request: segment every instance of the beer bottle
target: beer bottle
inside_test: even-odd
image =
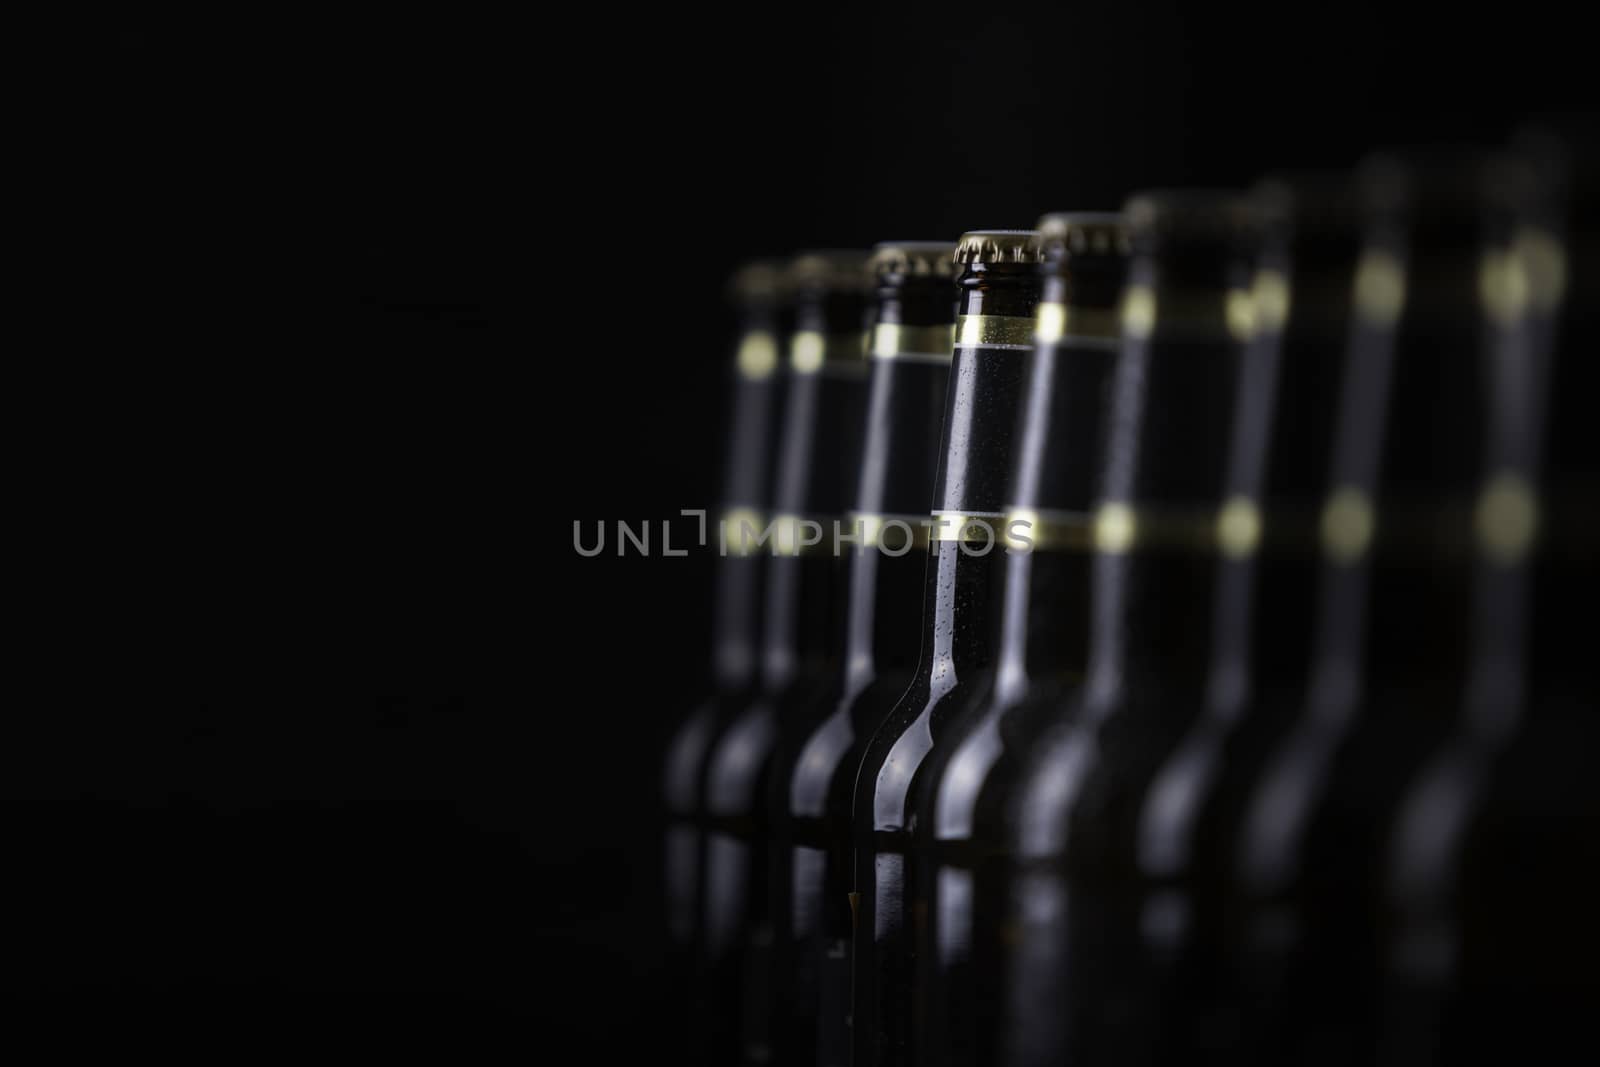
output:
[[[792,745],[781,744],[774,772],[776,843],[788,852],[786,869],[773,869],[774,886],[787,882],[785,899],[775,898],[775,1037],[772,1050],[775,1063],[846,1067],[848,1060],[851,798],[863,745],[911,680],[919,649],[922,592],[927,553],[927,517],[950,364],[955,312],[952,244],[892,241],[878,245],[870,262],[876,278],[876,318],[870,346],[870,384],[863,450],[849,535],[857,541],[848,558],[848,614],[838,672],[819,706],[826,714]]]
[[[1410,784],[1390,841],[1387,898],[1393,923],[1385,942],[1386,1014],[1379,1061],[1386,1064],[1472,1063],[1562,1056],[1592,1038],[1590,1008],[1600,997],[1594,966],[1600,946],[1594,903],[1600,896],[1600,798],[1592,761],[1600,746],[1600,700],[1586,623],[1600,594],[1596,494],[1600,487],[1600,447],[1589,402],[1600,387],[1592,355],[1600,330],[1594,294],[1600,283],[1600,175],[1579,144],[1543,132],[1520,138],[1517,161],[1499,168],[1493,185],[1490,246],[1479,265],[1479,297],[1491,330],[1489,458],[1473,515],[1476,559],[1471,666],[1461,712],[1448,742]]]
[[[760,558],[748,553],[717,558],[714,569],[711,695],[682,724],[670,741],[665,760],[664,793],[667,827],[664,848],[668,934],[676,974],[685,975],[696,931],[701,854],[699,783],[712,730],[751,699],[756,678],[756,645],[761,597]],[[729,286],[740,316],[740,335],[732,372],[731,401],[721,498],[722,518],[737,525],[743,515],[764,526],[776,441],[782,377],[779,373],[781,264],[757,261],[740,269]]]
[[[1264,182],[1251,196],[1262,233],[1261,259],[1253,283],[1255,332],[1245,351],[1218,529],[1221,556],[1211,618],[1210,663],[1199,716],[1156,774],[1140,815],[1138,864],[1141,880],[1141,1007],[1154,1061],[1175,1063],[1226,1056],[1236,1045],[1239,1019],[1228,1017],[1222,932],[1230,882],[1227,865],[1250,784],[1291,721],[1290,711],[1305,689],[1312,647],[1317,568],[1315,529],[1317,510],[1327,493],[1334,408],[1347,343],[1351,293],[1360,241],[1351,182],[1339,176],[1303,175]]]
[[[930,901],[913,994],[926,1000],[921,1015],[927,1028],[920,1062],[931,1064],[990,1064],[1001,1019],[1007,860],[1004,816],[1019,762],[1042,725],[1058,713],[1068,689],[1081,683],[1088,643],[1089,522],[1101,427],[1117,345],[1117,314],[1127,267],[1127,235],[1119,214],[1072,213],[1046,216],[1038,225],[1045,258],[1016,453],[1006,501],[1004,583],[993,689],[979,712],[954,725],[923,765],[926,818],[918,825],[930,866],[917,876]]]
[[[1084,683],[1068,700],[1064,718],[1040,740],[1015,792],[1017,936],[1004,1054],[1017,1063],[1118,1062],[1139,1043],[1131,968],[1137,946],[1136,846],[1138,814],[1151,779],[1198,709],[1205,684],[1211,601],[1220,559],[1215,532],[1244,342],[1251,331],[1251,228],[1245,202],[1228,194],[1194,191],[1139,195],[1125,208],[1132,250],[1092,534],[1090,649]]]
[[[765,598],[756,696],[718,728],[712,738],[702,784],[706,834],[701,903],[701,935],[718,1015],[711,1025],[713,1062],[728,1063],[768,1057],[770,961],[768,773],[781,722],[798,708],[812,707],[832,672],[833,630],[838,622],[837,559],[831,549],[832,522],[846,514],[858,459],[866,384],[865,329],[868,295],[864,252],[803,254],[786,273],[794,304],[794,332],[789,336],[784,409],[770,524],[758,530],[732,523],[721,532],[731,551],[765,551]]]
[[[1442,742],[1467,674],[1472,499],[1480,480],[1487,393],[1485,322],[1477,297],[1483,221],[1482,164],[1475,156],[1371,160],[1360,177],[1363,247],[1355,279],[1354,320],[1340,395],[1327,500],[1320,521],[1322,559],[1312,670],[1290,726],[1253,785],[1237,847],[1239,943],[1229,951],[1244,967],[1247,1058],[1263,1063],[1375,1061],[1378,894],[1384,837],[1406,781]]]
[[[854,838],[852,1044],[855,1067],[908,1063],[916,1024],[910,993],[915,943],[912,925],[918,899],[911,877],[913,806],[919,768],[953,719],[984,692],[993,669],[993,632],[1004,554],[1000,533],[1027,352],[1031,351],[1040,250],[1036,231],[976,231],[963,236],[956,250],[958,311],[948,394],[944,410],[930,527],[918,664],[913,680],[867,744],[854,786]]]

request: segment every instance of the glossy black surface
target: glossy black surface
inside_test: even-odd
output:
[[[667,823],[663,842],[664,880],[671,968],[680,982],[693,977],[701,965],[694,952],[700,925],[699,907],[704,838],[699,786],[710,743],[717,729],[753,698],[757,676],[759,622],[762,609],[762,557],[728,556],[716,560],[712,627],[712,694],[689,715],[671,738],[664,764],[663,792]],[[720,500],[724,511],[740,507],[764,515],[769,505],[783,394],[783,378],[780,374],[752,375],[730,367],[731,418],[724,448],[724,469]],[[745,299],[740,305],[742,342],[753,334],[780,345],[787,314],[774,293],[758,299]],[[704,1017],[714,1009],[700,986],[686,1001],[684,1039],[704,1029]]]
[[[1367,255],[1386,255],[1404,266],[1404,300],[1396,320],[1359,311],[1340,399],[1332,466],[1334,484],[1359,488],[1371,497],[1378,521],[1369,551],[1345,562],[1329,558],[1320,578],[1317,640],[1308,690],[1296,707],[1294,724],[1274,749],[1252,791],[1236,856],[1239,915],[1229,948],[1243,968],[1238,1010],[1250,1022],[1243,1036],[1250,1063],[1370,1062],[1374,1059],[1379,999],[1375,996],[1383,840],[1407,780],[1442,743],[1469,671],[1471,501],[1481,480],[1488,395],[1486,320],[1478,299],[1483,213],[1480,161],[1469,158],[1371,166],[1362,179]]]
[[[1005,557],[996,672],[992,689],[977,711],[949,727],[949,742],[936,745],[924,763],[919,807],[930,816],[918,824],[919,855],[927,862],[916,878],[928,902],[912,991],[927,1032],[917,1062],[931,1064],[990,1063],[1002,1022],[1008,862],[1006,814],[1021,762],[1042,729],[1061,712],[1066,691],[1081,683],[1088,650],[1089,552],[1083,547],[1016,552]],[[1090,510],[1097,477],[1102,415],[1108,405],[1117,338],[1070,335],[1060,340],[1040,341],[1029,356],[1019,440],[1007,499],[1010,506],[1083,515]],[[1121,296],[1127,257],[1113,245],[1102,254],[1067,257],[1057,250],[1042,270],[1043,300],[1112,316]]]
[[[950,722],[985,692],[994,668],[994,632],[1005,554],[1002,548],[936,540],[931,548],[926,573],[919,661],[913,681],[867,743],[855,784],[853,819],[855,932],[853,942],[852,1061],[856,1066],[910,1063],[912,1035],[919,1030],[911,999],[915,951],[914,914],[917,906],[910,853],[919,768]],[[996,513],[1003,507],[1022,395],[1025,350],[959,345],[955,348],[933,502],[935,511]],[[960,312],[1031,320],[1039,294],[1035,264],[973,265],[962,275]]]
[[[1598,988],[1592,967],[1600,942],[1594,902],[1600,894],[1600,801],[1591,760],[1600,747],[1600,695],[1585,626],[1600,593],[1593,504],[1600,477],[1600,447],[1590,403],[1600,382],[1592,355],[1600,330],[1593,297],[1600,282],[1600,216],[1593,159],[1541,138],[1525,146],[1530,170],[1501,191],[1495,246],[1514,255],[1530,233],[1562,249],[1564,296],[1554,307],[1539,294],[1493,337],[1490,367],[1496,399],[1490,415],[1489,470],[1523,477],[1540,492],[1542,535],[1531,556],[1479,559],[1474,577],[1473,667],[1450,738],[1409,784],[1388,845],[1380,1063],[1400,1064],[1501,1062],[1528,1055],[1556,1058],[1591,1038],[1589,1009]]]
[[[707,833],[700,905],[701,935],[713,1008],[705,1022],[708,1039],[703,1055],[718,1064],[766,1057],[770,1039],[770,867],[767,792],[772,753],[783,721],[812,707],[832,673],[842,605],[842,563],[825,545],[796,555],[773,555],[765,560],[765,606],[756,696],[715,729],[701,787]],[[853,487],[865,401],[865,364],[828,364],[811,373],[786,369],[786,394],[772,511],[826,521],[844,515]],[[830,335],[858,334],[864,325],[865,292],[798,293],[795,328]]]
[[[1218,558],[1202,537],[1181,545],[1134,545],[1131,551],[1093,553],[1091,647],[1085,683],[1070,697],[1063,719],[1035,745],[1014,796],[1016,874],[1011,917],[1016,924],[1004,1059],[1014,1063],[1122,1063],[1149,1038],[1140,1028],[1136,955],[1139,928],[1136,851],[1138,817],[1149,783],[1202,705]],[[1151,289],[1157,311],[1148,337],[1125,332],[1116,366],[1105,440],[1102,500],[1124,502],[1149,517],[1213,515],[1220,500],[1244,346],[1223,328],[1228,292],[1247,286],[1250,251],[1243,228],[1221,222],[1236,210],[1231,199],[1193,194],[1148,232],[1132,216],[1134,250],[1129,283]],[[1175,309],[1164,326],[1162,306]]]
[[[1192,1062],[1196,1058],[1222,1058],[1238,1044],[1241,1021],[1231,1010],[1226,991],[1234,985],[1223,943],[1231,883],[1228,864],[1249,790],[1269,752],[1292,720],[1291,712],[1305,685],[1312,650],[1317,566],[1313,521],[1327,492],[1334,408],[1348,337],[1351,292],[1359,247],[1352,188],[1343,180],[1308,177],[1259,189],[1255,199],[1268,218],[1260,270],[1288,283],[1289,305],[1281,328],[1260,328],[1245,353],[1224,494],[1258,501],[1263,541],[1256,553],[1222,560],[1213,607],[1211,659],[1202,712],[1156,774],[1141,811],[1138,846],[1141,939],[1138,978],[1151,1041],[1140,1052],[1158,1062]]]
[[[846,548],[849,591],[835,673],[810,714],[797,719],[795,731],[780,739],[772,776],[773,848],[772,888],[774,924],[772,1063],[842,1065],[848,1062],[847,1018],[849,993],[851,798],[863,744],[909,683],[918,657],[926,548],[897,542],[888,547]],[[921,515],[931,497],[949,370],[948,351],[873,357],[855,513],[869,515]],[[957,291],[950,275],[910,277],[894,271],[879,277],[877,321],[917,327],[953,324]]]

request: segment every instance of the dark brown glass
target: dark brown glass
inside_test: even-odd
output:
[[[816,709],[818,719],[799,722],[796,734],[781,739],[773,775],[774,1020],[773,1063],[845,1067],[848,1062],[850,802],[863,744],[910,682],[919,651],[922,590],[927,554],[922,540],[895,540],[886,546],[843,547],[848,575],[848,618],[840,637],[839,670]],[[872,356],[860,476],[855,497],[855,521],[899,517],[909,529],[894,528],[887,536],[921,535],[931,494],[950,365],[949,345],[957,295],[950,266],[954,245],[889,245],[877,277],[876,322],[905,328],[906,335],[938,342]],[[912,258],[923,266],[909,271]]]
[[[1253,195],[1264,230],[1262,253],[1254,287],[1256,330],[1246,352],[1224,487],[1225,498],[1253,501],[1260,519],[1259,543],[1251,553],[1223,556],[1213,607],[1211,659],[1201,714],[1157,772],[1141,813],[1138,858],[1141,881],[1140,1010],[1147,1042],[1130,1051],[1128,1063],[1221,1060],[1237,1045],[1242,1022],[1233,1012],[1223,934],[1229,901],[1229,864],[1250,785],[1287,728],[1306,683],[1313,648],[1318,561],[1314,536],[1319,508],[1327,495],[1335,404],[1348,340],[1351,296],[1360,244],[1352,183],[1340,177],[1305,176],[1268,182]]]
[[[1373,1062],[1376,1054],[1379,889],[1385,836],[1406,783],[1443,742],[1470,668],[1471,504],[1482,475],[1487,388],[1487,334],[1478,296],[1484,239],[1481,159],[1451,156],[1369,163],[1361,177],[1364,250],[1356,284],[1355,319],[1339,402],[1330,481],[1337,494],[1362,493],[1377,521],[1363,551],[1325,552],[1317,605],[1317,638],[1307,692],[1295,706],[1294,723],[1272,752],[1251,791],[1236,855],[1237,912],[1227,949],[1242,975],[1240,1048],[1255,1062],[1290,1063],[1330,1056],[1341,1062]]]
[[[706,834],[700,932],[713,1007],[706,1055],[712,1063],[763,1061],[771,1055],[770,985],[771,965],[769,774],[781,723],[814,704],[834,672],[835,634],[840,614],[840,562],[824,544],[793,554],[778,552],[765,558],[764,611],[756,696],[715,730],[702,784]],[[858,340],[855,358],[828,359],[815,369],[797,369],[791,340],[772,512],[815,520],[828,528],[847,511],[857,468],[865,399],[866,365]],[[846,269],[824,281],[796,279],[794,336],[862,337],[867,313],[865,253],[855,256],[857,282]]]
[[[913,1036],[919,1028],[911,1000],[915,945],[913,918],[919,899],[912,881],[912,828],[919,769],[950,723],[986,692],[994,666],[994,627],[1005,553],[997,543],[982,547],[952,540],[935,540],[930,547],[924,587],[919,661],[914,679],[867,744],[856,780],[853,815],[855,932],[853,942],[852,1046],[854,1067],[911,1063]],[[933,512],[997,515],[1003,507],[1014,452],[1027,346],[966,345],[957,337],[944,416],[933,502]],[[1031,324],[1039,292],[1036,257],[1019,261],[966,263],[959,280],[959,316],[989,316]]]
[[[664,769],[664,796],[667,824],[664,842],[664,879],[672,972],[681,986],[695,974],[703,839],[700,782],[710,741],[718,727],[748,703],[755,692],[762,585],[761,556],[723,556],[714,561],[711,694],[679,727],[668,746]],[[774,353],[781,348],[789,315],[781,297],[779,263],[747,266],[735,279],[733,290],[739,313],[739,347],[746,357],[730,367],[728,428],[720,503],[723,514],[739,511],[764,516],[769,510],[784,379],[777,366],[766,369],[748,353],[770,344]],[[701,995],[684,995],[686,1048],[705,1027],[704,1015],[715,1008]]]
[[[1127,505],[1152,534],[1121,551],[1098,545],[1093,558],[1089,657],[1085,682],[1069,697],[1061,722],[1038,742],[1013,797],[1017,867],[1012,918],[1017,924],[1004,1055],[1013,1064],[1122,1062],[1122,1049],[1136,1047],[1138,914],[1136,846],[1139,814],[1150,782],[1198,711],[1206,680],[1212,602],[1220,563],[1209,534],[1221,495],[1244,345],[1228,328],[1229,295],[1248,290],[1252,254],[1241,203],[1231,196],[1196,192],[1138,197],[1127,208],[1133,248],[1126,315],[1107,420],[1100,500]],[[1136,292],[1153,294],[1155,311],[1141,330]]]
[[[1538,534],[1526,551],[1490,551],[1480,542],[1475,570],[1472,670],[1451,738],[1410,783],[1389,843],[1386,884],[1390,923],[1384,943],[1385,1013],[1379,1059],[1384,1065],[1556,1060],[1593,1039],[1591,1006],[1600,1000],[1594,960],[1600,957],[1600,795],[1592,759],[1600,747],[1600,702],[1589,623],[1600,591],[1600,530],[1594,503],[1600,496],[1600,438],[1591,406],[1600,384],[1594,353],[1600,332],[1600,178],[1592,145],[1543,133],[1522,139],[1518,160],[1501,169],[1495,186],[1490,243],[1505,269],[1520,272],[1525,300],[1495,316],[1489,365],[1492,385],[1487,472],[1482,499],[1515,479],[1537,494]]]
[[[1009,867],[1005,818],[1020,762],[1045,725],[1061,711],[1065,692],[1081,683],[1088,650],[1089,555],[1086,544],[1046,543],[1031,526],[1018,526],[1031,548],[1006,555],[993,690],[975,713],[952,725],[925,761],[918,838],[928,867],[917,875],[930,903],[918,950],[915,993],[926,1030],[920,1036],[919,1063],[945,1065],[990,1063],[1003,1019],[1006,878]],[[1095,486],[1101,429],[1118,343],[1114,324],[1127,269],[1126,233],[1118,215],[1075,214],[1043,220],[1046,262],[1041,269],[1041,304],[1064,308],[1065,335],[1037,338],[1028,362],[1019,438],[1007,499],[1012,508],[1025,508],[1058,527],[1074,522],[1085,532]]]

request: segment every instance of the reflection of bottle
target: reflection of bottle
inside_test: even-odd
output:
[[[1205,685],[1212,599],[1219,563],[1215,530],[1242,355],[1253,317],[1248,293],[1250,229],[1242,202],[1224,194],[1192,192],[1136,196],[1125,208],[1132,249],[1102,462],[1103,476],[1092,531],[1094,549],[1087,674],[1061,721],[1040,740],[1016,790],[1015,945],[1005,1048],[1015,1063],[1133,1062],[1149,1035],[1139,1031],[1133,964],[1138,938],[1136,842],[1139,811],[1150,780],[1197,711]]]
[[[1259,1063],[1375,1061],[1377,902],[1384,834],[1406,781],[1443,740],[1469,669],[1471,499],[1481,479],[1484,416],[1488,409],[1485,316],[1478,300],[1483,211],[1481,163],[1470,158],[1370,162],[1359,179],[1364,243],[1355,279],[1353,324],[1333,442],[1329,497],[1321,517],[1322,563],[1312,670],[1292,723],[1253,784],[1237,845],[1238,926],[1228,954],[1242,969],[1244,1042]]]
[[[766,545],[764,607],[757,695],[717,728],[711,740],[702,788],[706,830],[700,918],[715,1017],[710,1022],[712,1061],[730,1063],[742,1056],[767,1057],[771,929],[768,916],[767,777],[781,720],[811,705],[831,673],[838,561],[831,550],[832,521],[845,515],[858,459],[866,377],[864,328],[867,296],[865,252],[805,254],[794,261],[786,277],[794,302],[794,331],[789,337],[784,415],[777,460],[770,539]],[[736,530],[728,530],[729,543],[742,543]]]
[[[916,878],[931,903],[918,952],[914,995],[926,1001],[921,1013],[927,1031],[919,1063],[984,1065],[992,1061],[1001,1017],[1007,858],[1004,819],[1018,764],[1042,725],[1059,711],[1066,688],[1080,684],[1087,651],[1090,510],[1102,422],[1117,345],[1117,311],[1126,274],[1127,234],[1116,214],[1049,215],[1038,224],[1046,257],[1010,487],[1005,534],[1018,550],[1004,557],[1004,589],[993,690],[978,712],[958,721],[927,757],[918,834],[930,863]]]
[[[674,972],[681,980],[690,974],[698,921],[702,836],[700,823],[699,784],[710,739],[717,726],[750,701],[755,691],[762,566],[759,556],[746,554],[718,558],[714,564],[712,694],[683,724],[670,742],[665,763],[664,796],[668,823],[664,844],[668,932]],[[740,338],[732,372],[732,398],[721,501],[724,520],[736,524],[745,518],[758,528],[766,523],[783,380],[779,365],[781,273],[779,264],[753,263],[738,271],[730,287],[740,315]],[[691,1029],[701,1025],[691,1016]]]
[[[1226,1016],[1221,948],[1229,882],[1227,862],[1251,782],[1291,719],[1290,709],[1304,691],[1312,646],[1317,563],[1313,534],[1317,509],[1326,495],[1334,408],[1347,343],[1351,291],[1359,245],[1353,190],[1343,178],[1305,176],[1266,183],[1254,195],[1265,241],[1253,286],[1255,333],[1245,355],[1219,519],[1222,554],[1213,611],[1209,674],[1199,717],[1163,764],[1146,796],[1140,822],[1142,998],[1158,1062],[1220,1061],[1237,1044],[1237,1020]]]
[[[911,680],[919,649],[922,593],[926,562],[927,515],[950,364],[955,304],[952,245],[896,242],[879,245],[871,259],[877,280],[876,320],[870,343],[871,377],[860,474],[849,533],[861,537],[858,550],[845,546],[850,591],[839,668],[816,710],[826,717],[797,736],[782,738],[774,771],[774,844],[788,853],[773,872],[775,917],[773,1062],[844,1067],[848,1062],[850,807],[862,746]]]
[[[985,690],[993,665],[993,622],[1004,556],[1002,520],[1026,355],[1031,349],[1040,251],[1035,231],[985,231],[965,234],[955,255],[961,267],[956,335],[937,467],[918,666],[911,684],[869,741],[857,776],[853,818],[855,838],[852,1027],[853,1063],[858,1066],[907,1063],[916,1026],[910,999],[914,945],[912,918],[916,897],[909,880],[913,798],[918,768],[950,719]]]
[[[1600,533],[1595,502],[1600,491],[1600,450],[1592,404],[1600,386],[1594,354],[1600,338],[1600,305],[1594,298],[1600,255],[1600,177],[1594,156],[1580,156],[1546,134],[1523,139],[1524,164],[1501,169],[1494,184],[1492,242],[1480,265],[1480,292],[1492,324],[1488,462],[1473,514],[1476,552],[1471,668],[1461,713],[1449,739],[1410,783],[1391,836],[1387,885],[1392,924],[1384,945],[1386,1006],[1380,1060],[1384,1065],[1559,1059],[1592,1039],[1592,1007],[1600,998],[1594,960],[1600,957],[1600,791],[1592,762],[1600,746],[1600,717],[1590,618],[1600,594]]]

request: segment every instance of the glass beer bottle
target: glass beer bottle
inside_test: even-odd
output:
[[[1485,217],[1483,161],[1473,155],[1371,159],[1358,177],[1363,245],[1355,278],[1351,337],[1338,404],[1328,495],[1320,519],[1321,555],[1315,645],[1307,689],[1295,705],[1294,720],[1251,787],[1235,858],[1236,926],[1227,951],[1242,967],[1242,1046],[1257,1063],[1372,1062],[1376,1054],[1378,926],[1383,838],[1407,781],[1444,740],[1470,667],[1471,501],[1481,479],[1487,394],[1487,320],[1477,296]]]
[[[927,838],[928,868],[917,876],[929,900],[913,995],[924,1001],[920,1063],[945,1065],[991,1063],[1001,1021],[1007,872],[1005,818],[1019,763],[1043,726],[1058,714],[1068,690],[1081,683],[1088,647],[1089,513],[1096,480],[1100,433],[1118,341],[1118,311],[1127,269],[1127,233],[1119,214],[1073,213],[1046,216],[1038,225],[1045,258],[1016,453],[1007,496],[1005,540],[1015,550],[1006,554],[994,684],[980,711],[953,725],[948,744],[941,742],[927,758],[920,837]]]
[[[950,722],[985,692],[994,667],[994,617],[1001,586],[1001,511],[1012,461],[1026,354],[1031,351],[1040,251],[1036,231],[970,231],[957,246],[959,307],[935,482],[917,669],[910,685],[868,742],[857,776],[853,812],[854,833],[852,1042],[854,1067],[907,1063],[919,1020],[913,1019],[911,991],[915,950],[914,919],[917,904],[911,854],[914,798],[919,768]]]
[[[1133,965],[1138,933],[1136,844],[1138,815],[1150,781],[1199,708],[1210,640],[1210,605],[1219,569],[1218,512],[1243,352],[1251,332],[1253,306],[1248,287],[1254,253],[1249,212],[1242,199],[1228,194],[1193,191],[1139,195],[1125,206],[1132,251],[1092,535],[1090,649],[1084,684],[1070,696],[1062,721],[1040,740],[1015,792],[1014,952],[1004,1054],[1015,1063],[1122,1062],[1123,1050],[1138,1046]]]
[[[832,676],[841,560],[831,551],[831,523],[845,516],[858,460],[866,381],[865,326],[869,294],[865,252],[828,252],[798,256],[786,274],[794,305],[794,329],[788,340],[784,409],[770,523],[759,531],[737,523],[722,530],[731,551],[765,551],[765,588],[757,691],[753,699],[721,725],[712,738],[701,787],[706,831],[700,916],[701,935],[716,1008],[709,1059],[723,1064],[768,1056],[770,954],[768,777],[781,721],[813,704]]]
[[[928,531],[927,502],[931,499],[941,420],[948,383],[955,314],[953,244],[890,241],[876,247],[872,260],[877,300],[870,349],[871,376],[864,441],[850,534],[856,541],[848,557],[848,611],[839,670],[819,706],[825,716],[791,745],[781,745],[774,775],[776,844],[787,851],[787,866],[773,871],[774,882],[787,878],[786,898],[773,904],[776,918],[774,1013],[781,1022],[773,1046],[774,1062],[841,1067],[848,1065],[851,801],[862,746],[908,685],[917,662]]]
[[[1195,1057],[1221,1059],[1235,1047],[1241,1020],[1229,1010],[1223,937],[1229,899],[1228,863],[1251,784],[1292,720],[1290,713],[1307,683],[1314,633],[1317,566],[1314,519],[1327,490],[1336,396],[1348,340],[1352,291],[1360,242],[1352,184],[1344,175],[1302,175],[1265,182],[1252,194],[1263,235],[1261,259],[1253,282],[1255,330],[1245,356],[1219,520],[1221,558],[1213,615],[1209,674],[1200,715],[1158,772],[1144,803],[1139,830],[1141,978],[1149,1053],[1155,1062],[1192,1062]]]
[[[1417,1065],[1562,1058],[1593,1037],[1589,1009],[1600,997],[1594,964],[1600,945],[1594,902],[1600,898],[1600,795],[1592,759],[1600,747],[1600,696],[1587,621],[1600,594],[1600,529],[1594,502],[1600,494],[1600,439],[1590,407],[1600,383],[1593,354],[1600,332],[1600,159],[1578,138],[1539,130],[1519,137],[1516,158],[1497,171],[1489,247],[1479,265],[1479,295],[1491,322],[1489,455],[1473,514],[1475,558],[1472,668],[1451,738],[1411,782],[1390,836],[1386,877],[1385,1006],[1379,1063]]]

